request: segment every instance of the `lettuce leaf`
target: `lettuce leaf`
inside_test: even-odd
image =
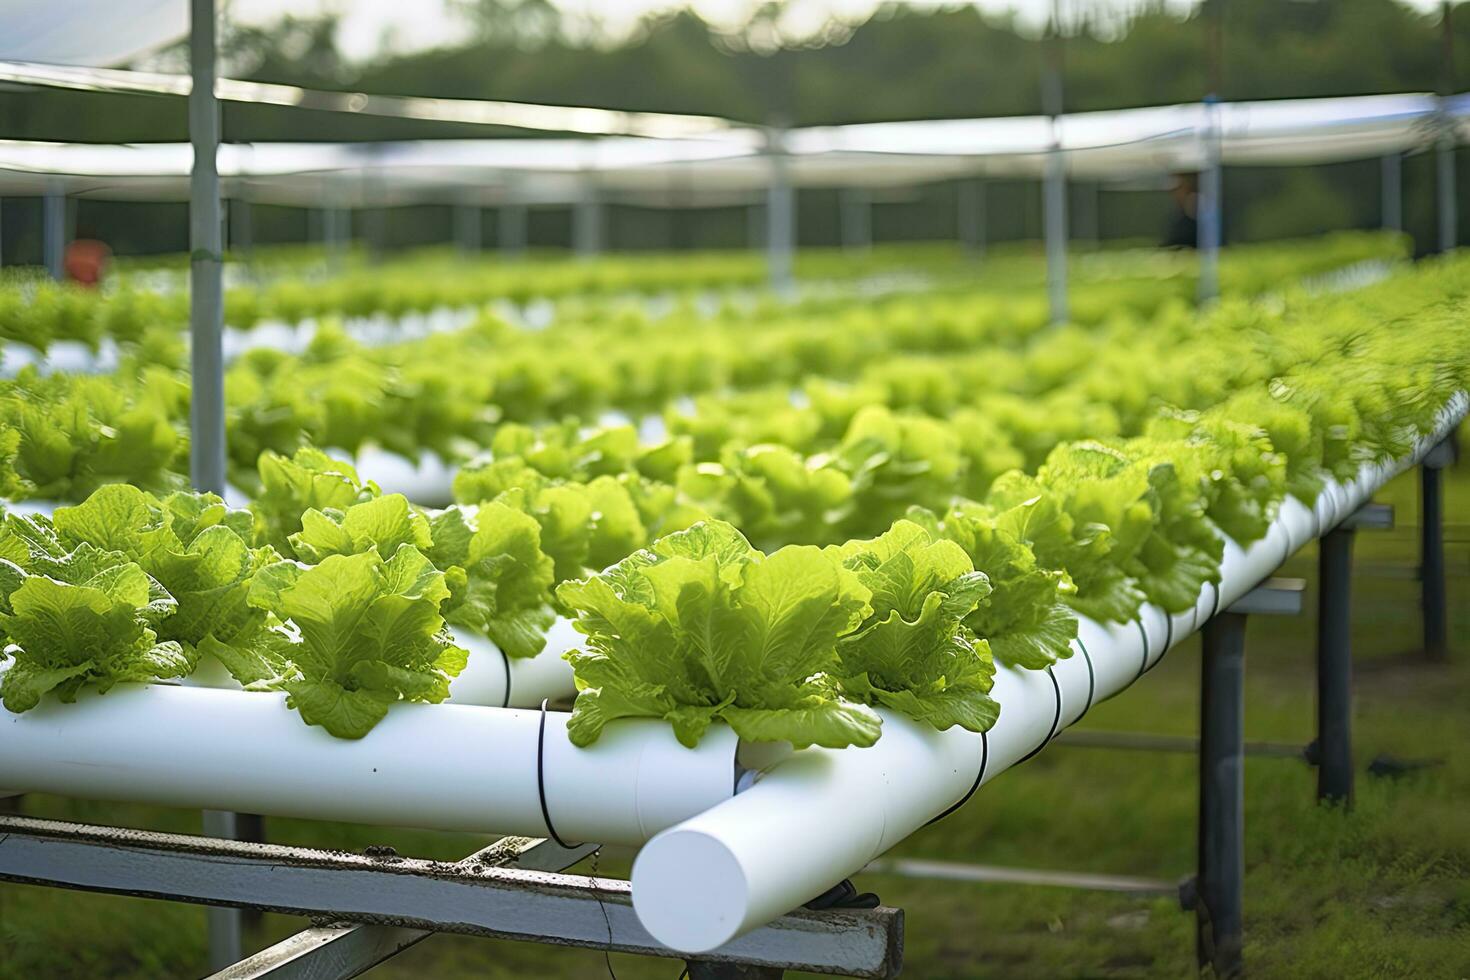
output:
[[[540,549],[541,528],[532,517],[493,500],[477,507],[453,507],[428,515],[432,544],[428,554],[436,566],[447,571],[452,595],[442,608],[447,622],[488,636],[509,657],[531,657],[544,649],[546,632],[556,616],[549,603],[554,579],[554,561]]]
[[[853,574],[813,547],[788,547],[766,557],[729,524],[712,520],[668,536],[590,578],[561,584],[557,597],[576,614],[576,628],[588,637],[586,649],[569,652],[579,691],[567,732],[576,745],[591,745],[610,721],[626,717],[654,717],[669,721],[682,744],[695,746],[713,721],[723,720],[745,739],[834,747],[871,744],[879,737],[880,720],[865,708],[846,702],[836,693],[827,672],[838,665],[836,644],[867,617],[869,591]]]
[[[159,639],[156,625],[175,611],[176,603],[139,565],[120,552],[105,550],[85,542],[68,549],[45,517],[7,515],[0,527],[0,629],[13,661],[0,681],[0,700],[9,711],[19,713],[35,707],[46,694],[54,692],[63,703],[73,701],[82,687],[89,684],[104,693],[116,684],[185,676],[193,664],[177,641]]]
[[[988,730],[996,721],[1000,707],[989,695],[995,673],[988,644],[974,635],[964,621],[992,590],[985,574],[974,570],[964,550],[952,541],[938,538],[916,523],[901,520],[879,537],[835,546],[828,551],[870,591],[871,612],[854,632],[838,640],[837,686],[842,693],[859,702],[884,705],[942,731],[957,725],[977,733]]]
[[[268,685],[287,691],[289,704],[308,724],[319,725],[338,738],[363,738],[397,701],[441,702],[448,697],[450,681],[464,668],[467,652],[455,646],[445,629],[440,607],[450,595],[444,576],[414,545],[404,544],[386,561],[375,549],[352,555],[331,555],[315,566],[286,560],[264,567],[252,582],[248,601],[254,606],[271,611],[286,621],[273,629],[279,635],[268,651],[276,677]]]
[[[982,504],[967,503],[954,508],[940,520],[928,511],[910,510],[910,519],[929,528],[932,533],[957,543],[968,556],[976,571],[985,574],[992,589],[965,618],[965,625],[977,636],[985,639],[995,660],[1027,669],[1042,669],[1073,654],[1071,644],[1077,634],[1077,619],[1066,601],[1077,589],[1066,572],[1041,565],[1030,547],[1013,533],[1000,525],[994,512]]]
[[[250,512],[229,508],[218,495],[178,491],[159,498],[124,483],[102,486],[79,505],[57,509],[53,519],[56,536],[64,547],[73,548],[86,544],[122,554],[139,565],[176,603],[175,609],[155,626],[160,641],[178,641],[192,669],[202,645],[220,644],[244,648],[255,642],[265,627],[266,614],[247,604],[249,582],[259,568],[279,558],[272,548],[252,548],[253,521]]]
[[[353,465],[310,447],[299,449],[289,458],[268,451],[260,455],[257,465],[262,489],[250,505],[256,516],[257,532],[260,543],[271,545],[284,554],[290,553],[289,537],[302,530],[302,516],[310,510],[344,510],[354,504],[380,496],[377,484],[361,482]]]

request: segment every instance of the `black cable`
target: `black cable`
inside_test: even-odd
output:
[[[540,808],[549,837],[560,846],[570,850],[582,845],[567,843],[557,834],[550,817],[544,786],[544,741],[548,699],[543,699],[538,733],[537,756],[537,783]]]
[[[839,883],[803,905],[805,909],[816,911],[832,909],[868,909],[877,908],[881,903],[879,897],[873,892],[858,892],[851,879],[844,879]]]
[[[612,980],[617,980],[610,956],[613,937],[609,916],[597,884],[597,873],[601,850],[600,846],[591,856],[591,863],[589,879],[594,894],[604,918],[608,940],[604,952],[605,965],[608,973]]]

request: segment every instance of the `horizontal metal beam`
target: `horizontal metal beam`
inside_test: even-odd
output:
[[[213,974],[211,980],[350,980],[408,948],[436,934],[431,931],[401,927],[342,922],[307,929]],[[550,840],[522,837],[505,837],[456,863],[458,867],[488,866],[521,868],[528,870],[561,871],[595,852],[598,845],[584,844],[568,849]]]
[[[1348,530],[1390,530],[1394,528],[1395,513],[1392,505],[1372,502],[1363,505],[1340,523],[1338,528]]]
[[[1298,578],[1271,577],[1234,602],[1225,612],[1239,615],[1298,615],[1302,612],[1305,581]]]
[[[680,959],[681,955],[657,943],[637,921],[627,881],[480,865],[467,866],[391,856],[370,856],[10,817],[0,819],[0,879],[208,905],[221,905],[405,928],[539,942]],[[795,911],[699,959],[861,977],[895,977],[902,963],[902,910],[899,909]],[[699,881],[690,881],[690,901],[698,901]]]
[[[880,859],[869,864],[864,871],[911,878],[974,882],[1031,885],[1145,894],[1176,894],[1179,887],[1178,883],[1159,879],[1081,872],[1042,870],[914,859]]]
[[[1062,731],[1054,738],[1052,744],[1069,745],[1074,747],[1197,754],[1199,747],[1199,736],[1178,736],[1120,731],[1073,730]],[[1309,748],[1301,744],[1265,741],[1245,741],[1244,746],[1245,755],[1295,759],[1305,761],[1309,759]]]

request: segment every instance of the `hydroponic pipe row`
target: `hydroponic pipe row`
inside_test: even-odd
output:
[[[352,741],[335,738],[318,727],[302,725],[281,694],[163,684],[118,687],[104,696],[85,691],[74,705],[50,701],[20,715],[0,710],[0,788],[186,808],[253,812],[267,815],[480,833],[518,834],[636,845],[660,830],[709,808],[735,793],[737,738],[728,730],[712,733],[693,751],[682,746],[667,725],[654,721],[625,723],[589,750],[572,746],[565,732],[567,713],[451,704],[399,704],[367,737]]]
[[[1174,616],[1147,604],[1133,623],[1102,625],[1081,616],[1073,656],[1042,672],[998,666],[992,695],[1003,708],[993,728],[978,735],[957,727],[940,732],[883,709],[883,737],[869,749],[807,749],[764,773],[748,791],[654,837],[637,856],[632,877],[633,900],[640,922],[662,943],[686,953],[705,953],[805,903],[967,798],[979,786],[1044,748],[1059,731],[1079,720],[1093,704],[1117,694],[1143,675],[1173,646],[1260,583],[1296,550],[1337,525],[1393,476],[1417,462],[1466,415],[1467,398],[1463,391],[1450,402],[1435,430],[1402,460],[1364,465],[1357,478],[1345,485],[1330,480],[1312,509],[1288,496],[1267,535],[1244,550],[1227,538],[1219,585],[1204,589],[1195,608]],[[699,901],[690,901],[691,881],[698,890]]]

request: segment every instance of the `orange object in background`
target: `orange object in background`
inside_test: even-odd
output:
[[[64,273],[67,280],[88,287],[95,287],[99,284],[112,251],[104,242],[89,238],[80,238],[72,241],[67,245],[63,260]]]

